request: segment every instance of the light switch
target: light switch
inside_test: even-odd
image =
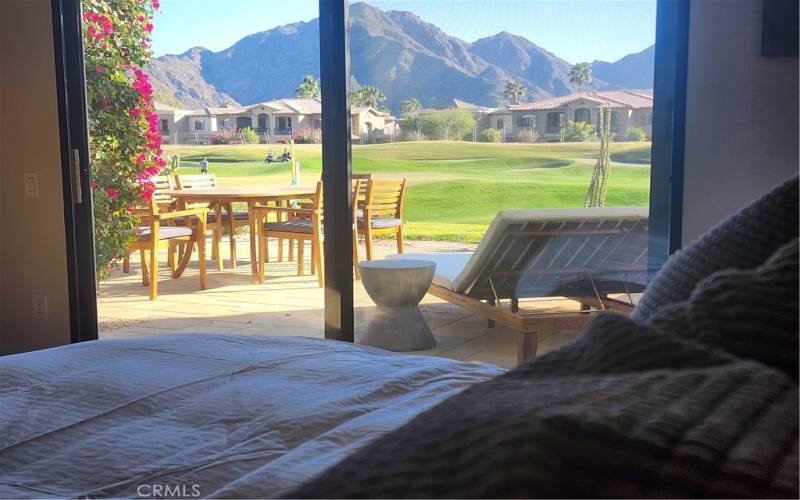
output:
[[[31,199],[39,198],[39,178],[38,173],[32,172],[24,172],[24,183],[25,197]]]

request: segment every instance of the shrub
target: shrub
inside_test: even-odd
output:
[[[476,125],[475,119],[470,111],[459,109],[446,109],[432,112],[423,116],[420,121],[420,128],[422,133],[427,137],[431,139],[459,139],[471,133]]]
[[[242,144],[242,139],[238,131],[232,128],[227,129],[223,129],[215,133],[210,136],[210,143],[220,145],[235,144]]]
[[[321,131],[313,129],[309,127],[306,127],[301,130],[295,130],[293,133],[293,138],[295,143],[302,144],[316,144],[321,142]]]
[[[627,134],[627,140],[632,141],[641,142],[646,140],[646,133],[644,129],[640,127],[629,127]]]
[[[240,133],[242,138],[246,144],[259,144],[259,137],[258,133],[251,128],[247,127],[240,130]]]
[[[568,121],[564,134],[564,140],[567,142],[587,142],[593,139],[595,131],[594,127],[588,123],[582,122]]]
[[[500,130],[492,128],[488,128],[481,132],[480,137],[482,142],[490,142],[499,143],[502,138],[502,134]]]
[[[535,143],[539,141],[540,137],[539,133],[535,129],[531,128],[524,128],[518,132],[516,139],[520,142]]]
[[[151,55],[149,35],[153,27],[151,22],[153,11],[159,7],[158,0],[129,1],[107,0],[83,0],[82,12],[90,151],[91,179],[95,235],[95,259],[98,280],[106,279],[134,237],[139,221],[133,209],[149,201],[153,191],[151,177],[160,173],[167,163],[162,159],[161,136],[158,126],[159,119],[153,107],[152,89],[148,77],[141,68],[149,62]]]

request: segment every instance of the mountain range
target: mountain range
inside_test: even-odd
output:
[[[448,35],[438,27],[407,11],[383,11],[364,2],[350,6],[351,85],[374,85],[388,97],[383,104],[396,113],[401,101],[417,97],[425,107],[447,106],[455,98],[484,106],[495,106],[504,103],[503,90],[507,81],[518,80],[527,90],[522,100],[528,101],[569,94],[575,90],[569,80],[571,64],[521,36],[504,32],[469,43]],[[152,59],[147,68],[157,99],[169,104],[189,108],[256,103],[293,95],[301,79],[308,74],[319,76],[319,22],[315,19],[278,27],[244,37],[228,49],[215,52],[197,46],[179,55],[167,55]],[[652,88],[654,61],[654,45],[640,52],[628,55],[615,62],[593,61],[592,66],[594,79],[583,89]]]

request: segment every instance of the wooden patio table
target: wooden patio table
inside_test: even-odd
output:
[[[228,227],[230,238],[231,268],[236,269],[236,246],[232,203],[237,202],[247,203],[247,212],[252,214],[251,209],[256,203],[280,202],[300,198],[309,198],[315,195],[316,185],[267,185],[265,186],[245,186],[241,187],[175,190],[164,191],[165,193],[177,200],[179,209],[184,209],[187,204],[206,203],[211,211],[215,211],[217,219],[221,221],[221,211],[223,207],[228,213]],[[256,236],[258,232],[254,218],[249,216],[250,224],[251,273],[255,279],[257,275],[256,246]]]

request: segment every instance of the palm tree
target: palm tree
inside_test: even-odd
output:
[[[306,75],[301,82],[295,93],[296,97],[307,98],[319,98],[321,95],[321,91],[320,82],[311,75]]]
[[[506,98],[513,104],[518,104],[520,99],[524,94],[526,90],[525,87],[516,80],[506,82],[504,93]]]
[[[416,98],[411,98],[413,99],[406,100],[401,103],[401,112],[404,114],[414,112],[422,109],[422,104],[420,100]]]
[[[350,96],[351,104],[358,106],[367,106],[377,108],[379,102],[386,100],[385,95],[375,87],[370,85],[364,85],[351,92]]]
[[[582,90],[583,85],[590,83],[592,80],[592,71],[591,67],[588,63],[584,62],[582,63],[578,63],[573,66],[570,71],[570,82],[575,84],[578,93]]]

